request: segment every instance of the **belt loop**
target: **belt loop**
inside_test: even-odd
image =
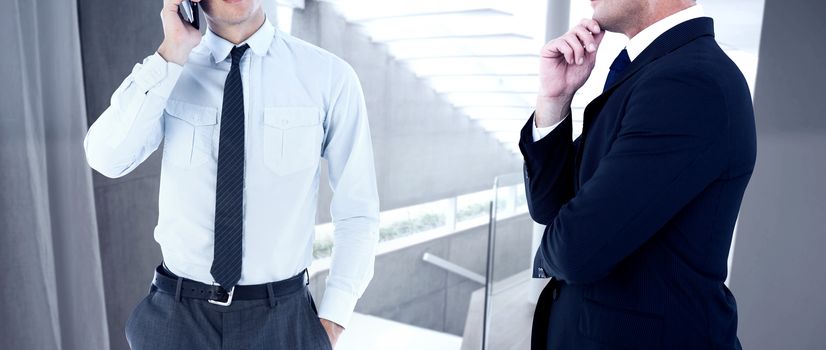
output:
[[[176,302],[181,302],[181,293],[183,278],[178,276],[177,281],[175,297]]]
[[[272,283],[267,283],[266,285],[267,287],[269,303],[271,308],[275,307],[277,303],[276,304],[276,300],[272,285]]]

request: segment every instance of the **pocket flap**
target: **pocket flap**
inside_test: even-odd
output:
[[[264,109],[264,124],[270,126],[284,129],[303,126],[311,126],[319,124],[321,119],[320,111],[318,107],[269,107]]]
[[[165,110],[170,115],[176,118],[189,122],[190,124],[198,126],[203,125],[213,125],[217,124],[217,108],[198,105],[170,99],[167,102]]]

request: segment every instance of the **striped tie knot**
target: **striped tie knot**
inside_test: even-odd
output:
[[[248,43],[243,45],[244,46],[235,47],[231,50],[230,54],[232,59],[232,65],[236,67],[239,63],[245,52],[249,47]]]

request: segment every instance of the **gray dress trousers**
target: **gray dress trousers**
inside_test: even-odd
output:
[[[317,316],[316,308],[311,295],[306,287],[292,294],[274,298],[272,303],[270,299],[248,300],[235,300],[228,306],[212,305],[206,300],[186,298],[176,301],[175,296],[158,290],[153,284],[147,296],[135,306],[127,321],[125,331],[128,342],[132,350],[186,350],[191,349],[238,350],[242,349],[249,350],[281,349],[290,350],[333,350],[328,337]]]

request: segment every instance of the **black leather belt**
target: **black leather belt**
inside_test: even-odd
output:
[[[234,300],[272,299],[302,291],[309,282],[309,277],[306,269],[299,274],[281,281],[254,285],[237,285],[228,291],[219,285],[210,285],[177,276],[168,270],[161,264],[156,269],[152,283],[159,291],[176,296],[176,301],[183,297],[207,300],[213,304],[227,306]]]

